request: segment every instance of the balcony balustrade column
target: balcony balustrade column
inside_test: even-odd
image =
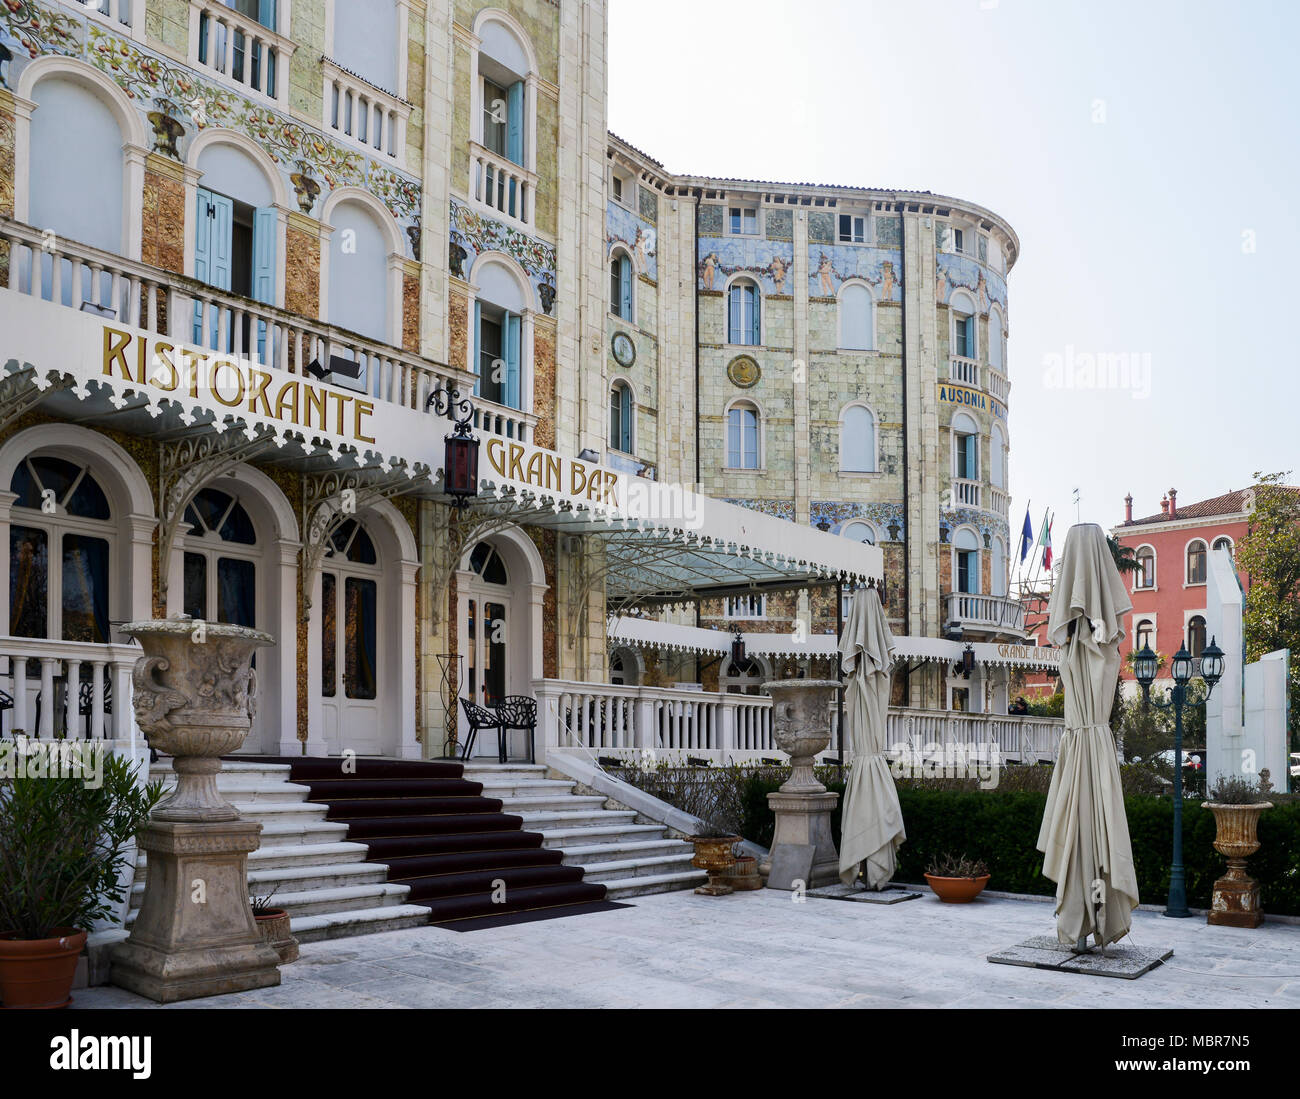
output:
[[[104,739],[104,679],[105,661],[92,661],[91,688],[91,705],[89,737],[93,740],[98,741]]]
[[[55,702],[54,687],[55,665],[60,662],[55,657],[40,657],[41,701],[38,734],[43,739],[51,738],[54,731],[54,720]]]

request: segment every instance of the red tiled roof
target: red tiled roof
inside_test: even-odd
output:
[[[1121,527],[1137,526],[1188,519],[1216,517],[1241,514],[1245,509],[1245,496],[1249,489],[1232,490],[1222,495],[1190,504],[1177,503],[1175,516],[1171,519],[1169,515],[1163,512],[1121,523]],[[1281,486],[1292,492],[1300,492],[1300,486]]]

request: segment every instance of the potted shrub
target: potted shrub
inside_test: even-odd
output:
[[[102,768],[97,785],[92,777],[38,777],[35,752],[51,757],[53,749],[43,744],[9,757],[16,764],[0,774],[0,998],[6,1008],[59,1008],[71,1002],[70,991],[88,931],[97,922],[113,918],[127,887],[123,878],[129,845],[164,793],[161,782],[138,786],[133,765],[119,755],[99,754],[91,766]]]
[[[1202,806],[1213,811],[1216,823],[1216,836],[1213,847],[1227,859],[1228,872],[1215,882],[1210,910],[1206,919],[1211,924],[1257,928],[1263,920],[1259,899],[1259,884],[1245,873],[1246,858],[1258,851],[1257,825],[1261,813],[1273,806],[1266,797],[1271,788],[1266,772],[1262,772],[1258,780],[1237,776],[1220,776]]]
[[[259,930],[263,939],[276,950],[282,964],[293,962],[299,957],[299,943],[291,934],[289,914],[286,909],[271,904],[275,891],[274,887],[266,896],[250,896],[249,902]]]
[[[696,888],[695,893],[703,895],[720,896],[732,893],[734,888],[722,879],[731,869],[735,861],[733,846],[740,841],[741,837],[723,828],[709,825],[688,838],[694,846],[692,865],[707,872],[709,880],[707,884]]]
[[[986,886],[990,876],[986,863],[980,860],[972,860],[963,855],[945,853],[931,860],[924,876],[928,884],[941,901],[949,903],[966,903],[972,901]]]

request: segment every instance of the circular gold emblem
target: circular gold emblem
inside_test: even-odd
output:
[[[749,356],[743,355],[732,360],[727,369],[728,378],[736,386],[742,388],[750,388],[758,382],[761,376],[761,370],[757,362]]]

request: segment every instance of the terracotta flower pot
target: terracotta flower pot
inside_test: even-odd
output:
[[[723,880],[723,876],[736,861],[731,849],[741,840],[739,836],[732,835],[723,837],[689,837],[695,849],[692,865],[707,872],[709,879],[708,884],[697,888],[695,892],[702,895],[720,896],[732,893],[734,888]]]
[[[78,958],[87,941],[87,932],[72,928],[56,928],[54,937],[37,940],[18,939],[13,932],[0,933],[0,999],[6,1009],[48,1009],[65,1007],[71,1003],[71,989],[76,971]]]
[[[291,935],[290,924],[290,916],[286,910],[278,908],[263,911],[253,910],[258,929],[265,941],[275,949],[282,965],[298,960],[299,955],[299,942]]]
[[[961,877],[942,877],[924,873],[924,877],[934,893],[945,903],[968,903],[977,897],[989,882],[990,875],[986,874],[977,878]]]

